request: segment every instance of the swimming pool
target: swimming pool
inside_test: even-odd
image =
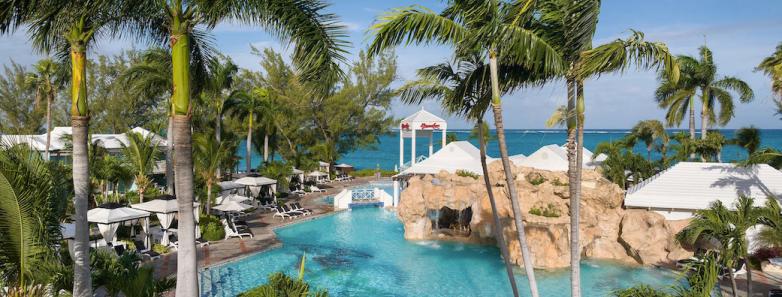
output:
[[[427,241],[423,242],[410,242],[403,239],[403,228],[393,211],[377,208],[368,208],[343,212],[276,230],[277,236],[283,243],[282,247],[250,256],[241,260],[220,265],[201,272],[201,296],[232,296],[264,283],[268,274],[280,270],[295,276],[301,256],[305,251],[307,256],[305,280],[315,287],[327,289],[331,296],[508,296],[510,291],[498,249],[490,246]],[[623,266],[607,262],[588,262],[582,263],[582,296],[604,296],[615,289],[645,283],[659,287],[670,285],[676,279],[672,273],[659,269]],[[541,296],[564,297],[569,295],[569,272],[565,270],[553,272],[537,271]],[[527,281],[519,269],[516,276],[522,296],[528,296]]]

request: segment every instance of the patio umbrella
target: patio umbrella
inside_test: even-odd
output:
[[[253,208],[252,206],[237,202],[233,201],[229,201],[227,202],[213,207],[213,209],[219,210],[225,212],[240,212]]]

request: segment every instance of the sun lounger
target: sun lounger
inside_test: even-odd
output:
[[[298,202],[296,202],[291,204],[293,208],[293,210],[305,212],[303,213],[307,214],[311,214],[313,211],[310,209],[303,208]]]
[[[283,205],[282,208],[286,213],[288,213],[302,215],[306,215],[309,214],[302,211],[293,210],[289,205]]]
[[[141,254],[143,256],[141,257],[146,256],[153,260],[160,258],[161,255],[158,253],[149,249],[145,246],[144,242],[140,240],[138,240],[134,241],[137,253]]]
[[[229,225],[229,222],[224,219],[223,218],[222,222],[224,226],[225,234],[225,239],[228,239],[234,237],[238,237],[241,239],[245,237],[246,236],[250,236],[248,237],[253,238],[253,234],[252,234],[248,232],[240,232],[233,228]]]
[[[274,209],[275,213],[274,213],[273,217],[279,217],[283,220],[287,218],[289,219],[293,219],[293,218],[298,216],[298,214],[295,215],[287,212],[280,207],[279,206]]]
[[[747,273],[746,268],[746,264],[743,260],[739,260],[734,268],[733,273],[733,277],[735,277],[739,275],[742,275]],[[730,271],[726,267],[722,267],[721,270],[720,276],[723,277],[730,276]]]
[[[311,193],[312,192],[325,192],[325,190],[321,189],[314,185],[310,186]]]

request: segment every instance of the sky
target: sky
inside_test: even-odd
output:
[[[713,51],[719,75],[737,77],[746,81],[755,91],[754,101],[746,104],[737,104],[736,115],[726,128],[736,128],[752,125],[762,128],[782,128],[782,121],[774,112],[769,79],[753,69],[761,60],[772,53],[776,45],[782,41],[782,18],[778,17],[782,11],[782,1],[770,0],[737,1],[733,0],[661,0],[657,1],[637,0],[604,0],[601,7],[600,20],[594,42],[595,46],[629,35],[629,29],[643,31],[647,40],[665,42],[673,53],[697,56],[699,47],[705,44]],[[630,127],[640,120],[651,119],[663,120],[665,114],[654,101],[654,91],[659,83],[654,72],[632,68],[621,74],[605,75],[585,82],[586,114],[585,128],[590,129],[620,129]],[[332,5],[326,10],[338,15],[345,26],[352,46],[348,58],[352,60],[361,50],[366,48],[372,36],[368,29],[379,15],[394,8],[417,4],[439,12],[445,5],[441,1],[373,0],[328,0]],[[553,81],[545,86],[521,90],[503,97],[505,128],[530,129],[544,128],[545,121],[558,106],[565,103],[565,87],[563,81]],[[260,70],[259,57],[250,54],[250,46],[271,47],[279,51],[287,51],[281,41],[267,34],[262,28],[228,22],[219,24],[212,32],[216,46],[243,68]],[[415,79],[415,69],[446,61],[451,57],[451,49],[443,46],[404,46],[397,49],[399,71],[394,86],[400,85],[406,80]],[[0,36],[0,64],[8,64],[13,60],[24,65],[30,65],[43,56],[34,52],[27,40],[26,31],[22,29],[11,35]],[[396,101],[390,111],[396,118],[402,118],[422,108],[444,117],[452,128],[468,128],[470,124],[461,119],[448,116],[441,110],[436,102],[430,101],[420,105],[405,105]],[[129,48],[144,49],[145,45],[126,40],[101,40],[90,54],[112,55]]]

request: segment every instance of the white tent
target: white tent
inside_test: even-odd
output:
[[[246,176],[234,181],[233,182],[237,184],[249,186],[276,185],[277,181],[276,180],[261,176]]]
[[[107,243],[113,243],[115,240],[115,234],[121,222],[144,219],[143,227],[145,228],[144,232],[148,232],[148,218],[151,214],[146,211],[123,206],[115,203],[106,203],[96,208],[90,209],[87,214],[88,222],[97,223],[100,232]]]
[[[568,171],[567,147],[554,144],[550,144],[542,147],[528,156],[524,158],[517,157],[514,163],[518,166],[530,167],[543,170],[556,171]],[[595,169],[608,157],[602,154],[598,155],[596,159],[592,160],[593,153],[584,147],[583,152],[583,169]]]
[[[213,209],[219,210],[225,212],[240,212],[253,208],[252,206],[237,202],[233,201],[229,201],[227,202],[213,207]]]
[[[480,161],[480,150],[467,141],[456,141],[448,144],[442,149],[433,154],[432,156],[420,162],[415,164],[401,172],[399,175],[416,174],[436,174],[443,170],[453,174],[458,170],[462,170],[482,175],[482,169]],[[487,164],[495,159],[487,157]]]
[[[329,172],[330,170],[330,164],[326,162],[320,161],[319,162],[319,170],[322,171]]]
[[[342,163],[337,165],[333,166],[336,168],[352,168],[354,167],[348,164]]]
[[[119,134],[91,134],[91,141],[94,143],[100,143],[100,145],[110,151],[115,153],[121,150],[123,145],[128,145],[128,140],[126,132]],[[38,151],[45,151],[46,133],[39,135],[3,135],[0,140],[4,143],[11,144],[26,144]],[[51,133],[51,139],[50,150],[53,152],[67,150],[68,146],[66,138],[72,134],[72,127],[53,127]],[[152,135],[154,143],[161,148],[166,146],[166,139],[141,127],[136,127],[130,130],[145,136]]]
[[[131,205],[132,208],[147,211],[155,214],[159,221],[160,222],[163,233],[161,240],[161,244],[165,245],[169,244],[169,233],[168,229],[178,213],[178,204],[176,198],[171,195],[164,195],[158,197],[155,199],[145,202]],[[196,228],[195,232],[196,238],[200,237],[200,229],[198,225],[200,213],[199,212],[199,203],[195,202],[193,204],[193,213],[196,224]],[[147,241],[147,246],[150,246]]]
[[[522,154],[518,154],[516,155],[509,156],[509,159],[514,165],[519,166],[521,162],[527,158],[528,157]]]
[[[405,168],[404,155],[404,138],[411,138],[411,152],[410,165],[412,166],[417,162],[416,157],[416,139],[419,137],[428,137],[429,158],[434,154],[433,143],[433,139],[434,131],[440,131],[441,137],[441,146],[446,147],[447,122],[443,119],[423,109],[416,112],[400,121],[399,128],[399,168]]]
[[[624,202],[627,208],[641,208],[654,210],[671,220],[685,219],[691,217],[695,210],[706,209],[714,201],[719,200],[726,206],[732,208],[739,195],[743,195],[754,198],[755,205],[761,206],[765,202],[767,197],[782,199],[782,173],[766,164],[762,164],[750,167],[743,167],[728,163],[680,162],[666,170],[628,189]]]
[[[216,198],[216,201],[219,201],[218,204],[224,204],[231,201],[241,203],[248,201],[251,201],[252,199],[248,197],[237,195],[228,195],[224,196],[220,196]]]

